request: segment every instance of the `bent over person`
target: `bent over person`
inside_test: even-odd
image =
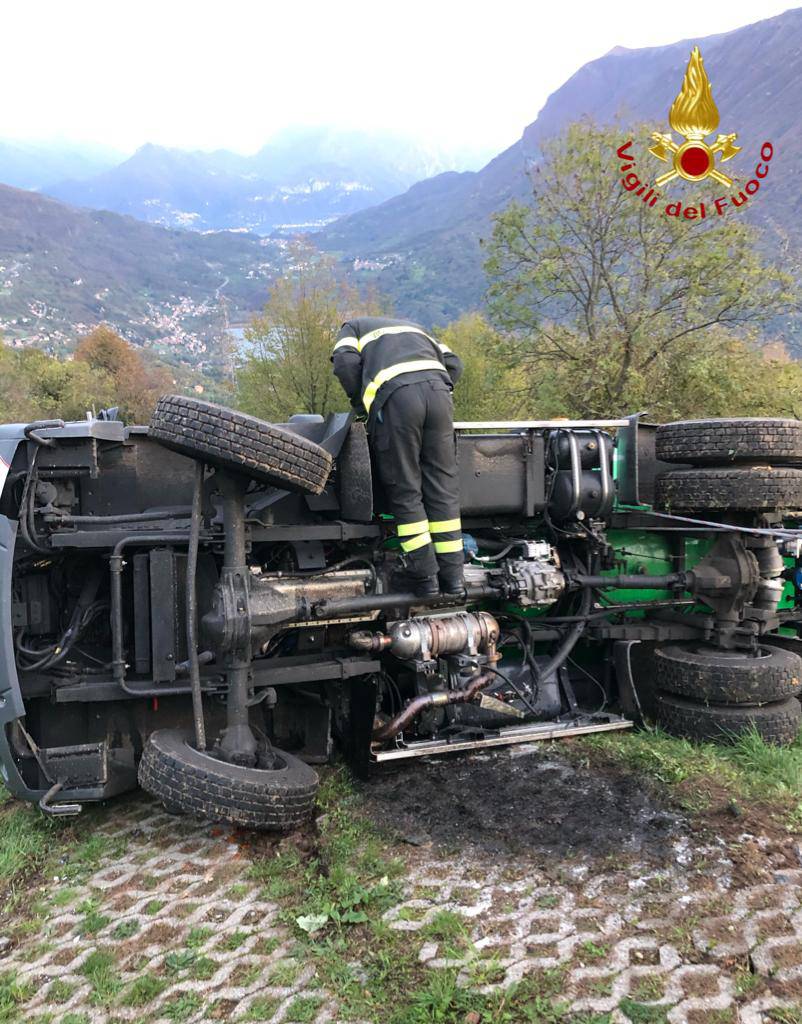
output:
[[[367,426],[375,461],[397,529],[405,559],[408,584],[418,596],[462,593],[464,587],[463,566],[464,562],[453,416],[452,390],[462,371],[461,359],[413,322],[366,316],[343,323],[332,356],[334,371],[354,407],[368,415]]]

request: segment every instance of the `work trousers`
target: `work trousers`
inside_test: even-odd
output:
[[[460,503],[451,389],[446,380],[432,379],[408,384],[397,388],[384,403],[370,429],[375,461],[390,511],[395,518],[409,576],[418,580],[440,573],[441,580],[461,580],[464,560],[460,516]]]

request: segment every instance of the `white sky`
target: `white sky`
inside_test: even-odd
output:
[[[0,105],[0,137],[28,139],[62,138],[130,150],[147,141],[184,147],[256,150],[276,131],[293,124],[326,124],[499,150],[514,141],[552,93],[580,66],[618,45],[633,47],[663,44],[729,30],[796,6],[792,0],[673,0],[669,4],[516,0],[282,0],[215,0],[5,0],[2,9],[2,59],[3,99]]]

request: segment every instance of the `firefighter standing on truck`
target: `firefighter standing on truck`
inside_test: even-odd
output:
[[[407,583],[418,597],[464,592],[464,563],[453,417],[452,389],[462,372],[462,362],[453,352],[412,322],[376,317],[361,317],[343,323],[332,355],[333,369],[355,409],[368,415],[367,427],[376,465],[394,518],[406,564]]]

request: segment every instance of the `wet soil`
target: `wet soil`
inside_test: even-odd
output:
[[[432,845],[454,851],[472,848],[502,856],[541,855],[550,859],[626,855],[662,861],[674,858],[673,844],[688,827],[687,821],[655,787],[645,784],[643,779],[610,764],[578,764],[554,749],[520,747],[488,754],[423,759],[386,770],[359,787],[370,815],[384,828],[411,845]]]

